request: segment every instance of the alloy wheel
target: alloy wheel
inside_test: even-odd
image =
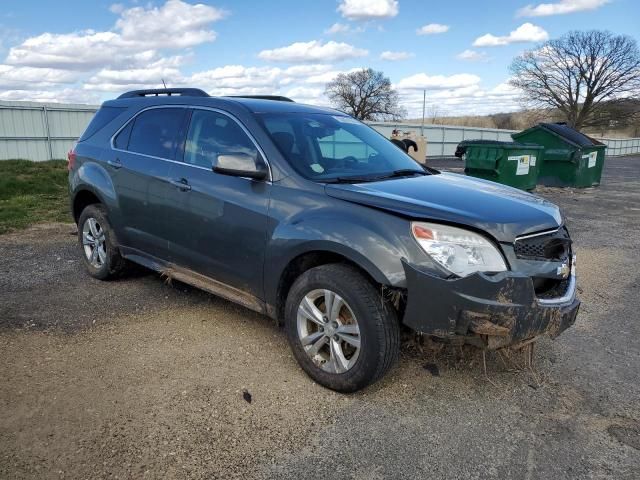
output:
[[[338,294],[328,289],[316,289],[306,294],[299,305],[297,315],[297,327],[299,339],[305,351],[315,364],[323,370],[330,373],[343,373],[351,369],[356,362],[359,355],[361,342],[359,326],[356,317],[347,302]]]
[[[100,269],[106,261],[106,242],[104,230],[95,218],[89,216],[84,223],[82,231],[82,242],[85,255],[90,264],[97,269]]]

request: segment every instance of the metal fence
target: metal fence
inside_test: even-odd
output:
[[[26,102],[0,102],[0,160],[19,158],[40,161],[50,159],[63,159],[73,144],[82,133],[99,106],[87,105]],[[419,133],[423,131],[427,141],[427,156],[452,156],[458,143],[466,139],[485,139],[503,141],[510,141],[512,130],[505,130],[469,127],[436,125],[424,125],[423,129],[420,124],[370,122],[371,126],[388,138],[394,129]],[[608,147],[607,155],[612,156],[640,154],[640,138],[622,139],[601,138]]]
[[[439,125],[424,125],[424,129],[420,124],[415,124],[380,122],[369,122],[370,125],[385,136],[390,136],[393,130],[420,132],[424,130],[424,135],[427,141],[427,157],[453,156],[458,143],[464,140],[473,139],[482,139],[502,141],[512,141],[511,134],[517,132],[516,130],[509,130]],[[615,139],[596,138],[607,145],[606,156],[618,156],[634,154],[640,154],[640,138]]]
[[[503,141],[512,141],[511,136],[515,131],[494,129],[455,126],[433,125],[428,124],[423,127],[419,124],[393,123],[369,122],[369,125],[385,136],[390,137],[393,130],[397,129],[401,131],[412,131],[418,134],[422,132],[426,139],[427,143],[427,157],[442,157],[453,156],[457,145],[462,141],[466,139],[477,139]]]
[[[0,102],[0,160],[11,159],[27,159],[37,161],[52,159],[64,159],[72,145],[82,133],[98,108],[98,106],[67,104],[26,102]]]

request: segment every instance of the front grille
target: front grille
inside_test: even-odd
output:
[[[568,231],[566,227],[562,227],[556,231],[538,235],[525,237],[517,239],[514,244],[514,250],[517,257],[521,259],[532,260],[561,261],[569,260],[571,253],[571,240]]]
[[[542,299],[551,299],[561,297],[566,293],[570,282],[569,278],[565,279],[534,278],[534,290],[537,298]]]

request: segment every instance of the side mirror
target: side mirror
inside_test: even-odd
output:
[[[267,166],[259,155],[256,157],[243,153],[230,153],[217,155],[212,163],[212,170],[217,173],[232,176],[247,177],[260,180],[266,178],[268,174]]]

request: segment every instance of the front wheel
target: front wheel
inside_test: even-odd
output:
[[[330,389],[342,392],[354,392],[375,382],[387,372],[397,358],[399,351],[399,328],[395,310],[384,302],[380,293],[363,274],[353,267],[341,264],[331,264],[313,268],[302,274],[294,283],[288,295],[285,313],[285,322],[288,340],[295,357],[303,369],[313,380]]]

